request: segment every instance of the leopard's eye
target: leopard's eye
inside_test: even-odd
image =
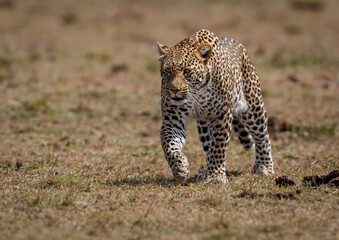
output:
[[[192,71],[188,69],[184,69],[183,74],[185,75],[190,73]]]
[[[171,74],[172,70],[170,69],[172,68],[167,67],[163,68],[163,71],[168,74]]]

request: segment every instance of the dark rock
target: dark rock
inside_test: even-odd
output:
[[[298,83],[300,81],[296,75],[291,74],[291,75],[288,76],[288,80],[294,83]]]
[[[120,65],[113,65],[111,68],[111,73],[115,74],[120,72],[127,71],[128,69],[127,65],[123,64],[118,64]]]
[[[23,164],[21,162],[17,161],[16,164],[18,171],[22,166]]]
[[[61,18],[63,24],[66,25],[74,24],[76,22],[77,18],[75,14],[73,13],[66,13],[62,15]]]

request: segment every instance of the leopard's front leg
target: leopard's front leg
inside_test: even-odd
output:
[[[164,115],[164,117],[161,129],[161,142],[165,157],[171,169],[173,176],[176,181],[183,182],[187,180],[189,172],[188,167],[189,165],[186,156],[182,152],[182,148],[184,147],[186,135],[186,127],[187,119],[179,119],[177,115],[173,114],[168,115]]]
[[[230,139],[232,118],[234,116],[228,110],[227,113],[221,115],[216,119],[210,122],[202,122],[198,123],[198,127],[200,124],[200,128],[206,127],[209,129],[206,131],[201,131],[200,136],[205,151],[207,155],[207,171],[198,175],[198,181],[215,182],[219,182],[223,184],[227,184],[226,169],[226,154]],[[202,134],[209,134],[208,141],[209,139],[209,143],[203,142],[206,141],[207,137]]]

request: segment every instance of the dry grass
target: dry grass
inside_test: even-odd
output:
[[[84,0],[65,1],[17,1],[0,1],[0,235],[0,239],[249,239],[337,239],[339,234],[338,189],[330,186],[310,187],[302,184],[303,175],[324,174],[339,168],[338,104],[339,76],[338,14],[339,4],[335,1],[323,1],[320,8],[313,4],[311,8],[285,1],[184,1],[95,1]],[[192,182],[184,186],[172,182],[171,175],[160,146],[159,131],[161,122],[160,101],[160,79],[156,52],[152,48],[157,40],[168,45],[172,45],[201,28],[210,29],[220,36],[232,36],[247,46],[261,78],[266,107],[271,118],[271,133],[277,176],[286,175],[297,185],[279,188],[272,177],[261,177],[250,174],[254,156],[243,152],[235,137],[230,146],[228,156],[229,185],[225,188],[215,185],[205,185]],[[188,127],[188,137],[185,152],[190,160],[192,178],[206,165],[193,120]]]

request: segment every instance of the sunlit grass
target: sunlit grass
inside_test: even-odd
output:
[[[303,176],[323,175],[338,168],[338,80],[337,37],[334,29],[337,25],[339,4],[335,1],[326,1],[318,9],[302,9],[289,1],[248,2],[244,1],[144,1],[66,1],[0,1],[0,239],[325,239],[335,239],[338,231],[338,189],[327,184],[316,187],[303,183]],[[265,105],[268,112],[276,175],[269,178],[250,174],[256,154],[245,152],[234,134],[228,150],[227,165],[228,186],[201,184],[196,182],[197,174],[206,168],[206,158],[198,137],[196,123],[190,119],[187,129],[187,139],[184,151],[190,162],[190,179],[185,185],[174,182],[160,145],[161,109],[158,53],[153,49],[157,40],[165,44],[172,45],[201,28],[210,29],[218,35],[236,38],[247,47],[260,76]],[[274,178],[283,175],[294,181],[296,185],[279,187]]]

